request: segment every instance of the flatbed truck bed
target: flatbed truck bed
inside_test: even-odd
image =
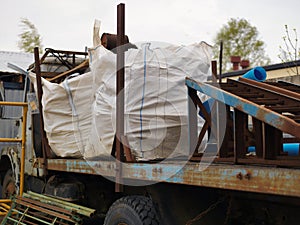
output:
[[[182,162],[175,162],[162,164],[150,163],[127,163],[122,165],[122,178],[149,182],[164,182],[178,184],[225,189],[231,190],[253,192],[265,194],[270,194],[288,196],[300,197],[300,170],[291,168],[277,168],[273,166],[249,165],[231,165],[227,163],[213,163],[208,166],[203,162],[187,162],[183,167]],[[116,162],[102,161],[89,161],[77,159],[47,159],[48,170],[97,175],[113,178],[116,176]],[[202,168],[207,166],[207,169]]]

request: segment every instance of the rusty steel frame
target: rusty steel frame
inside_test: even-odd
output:
[[[52,72],[41,72],[42,77],[52,82],[56,82],[60,81],[71,73],[74,72],[78,72],[76,71],[81,70],[88,67],[88,59],[85,58],[88,56],[88,53],[86,52],[71,51],[61,50],[56,50],[51,48],[47,48],[46,47],[45,52],[42,56],[39,61],[40,64],[43,64],[45,60],[49,55],[49,54],[57,58],[62,64],[62,65],[66,66],[69,70],[62,73]],[[76,58],[77,54],[79,56],[84,56],[85,60],[80,64],[76,66]],[[70,61],[69,63],[68,59],[72,59],[71,63]]]
[[[197,82],[187,77],[186,81],[186,85],[211,97],[221,102],[223,102],[227,105],[235,108],[266,123],[282,131],[292,135],[296,137],[300,138],[300,124],[289,118],[285,116],[266,108],[266,107],[258,105],[250,101],[223,90],[212,85],[200,82]]]
[[[80,55],[87,56],[88,54],[87,52],[73,51],[59,50],[50,48],[46,48],[46,52],[53,53],[63,54],[72,55]]]
[[[243,83],[251,84],[264,89],[268,91],[272,91],[280,94],[284,96],[288,96],[288,98],[294,98],[298,100],[300,100],[300,93],[299,93],[285,89],[273,85],[267,84],[269,83],[264,83],[248,79],[241,77],[240,76],[239,81],[245,82]]]
[[[275,86],[291,91],[298,93],[300,93],[300,85],[298,85],[294,83],[287,82],[285,81],[280,80],[277,82],[272,82],[268,81],[268,84],[270,84],[274,86]]]
[[[243,78],[241,78],[237,81],[229,79],[227,82],[222,84],[221,87],[223,90],[231,92],[236,95],[240,97],[245,98],[258,104],[264,105],[272,107],[273,105],[300,106],[300,94],[277,87],[270,85],[266,83],[259,82]]]
[[[187,77],[186,82],[189,98],[193,100],[189,102],[189,136],[190,152],[198,148],[193,141],[196,137],[197,132],[196,111],[197,106],[203,111],[201,102],[196,92],[199,91],[215,99],[219,102],[226,104],[227,118],[224,138],[220,148],[218,145],[219,157],[215,159],[215,162],[229,162],[247,164],[253,164],[272,165],[292,167],[300,167],[300,158],[293,156],[287,156],[287,153],[283,152],[283,143],[300,140],[300,126],[297,114],[300,114],[300,99],[297,93],[267,84],[250,81],[242,78],[241,81],[228,80],[227,83],[215,84],[217,83],[208,84],[195,81]],[[207,131],[211,121],[210,117],[204,116],[206,121],[201,130],[198,141],[202,141],[203,133]],[[248,146],[255,146],[255,156],[249,155]],[[249,130],[248,118],[252,115],[252,120],[253,128]],[[283,138],[283,131],[293,136],[291,139]],[[194,155],[192,158],[193,161],[201,160],[201,155]],[[221,143],[220,139],[217,143]]]
[[[176,184],[183,184],[196,186],[218,188],[232,190],[246,191],[258,193],[271,194],[289,196],[300,197],[300,170],[296,169],[292,169],[258,166],[247,166],[224,164],[210,164],[205,170],[201,169],[206,166],[205,162],[189,162],[182,168],[181,163],[176,161],[167,164],[131,163],[123,164],[123,179],[134,179],[140,181],[147,181],[166,182]],[[116,162],[112,161],[88,161],[77,159],[48,159],[48,169],[50,170],[88,174],[98,175],[110,177],[115,177],[116,171]]]
[[[230,80],[225,83],[221,84],[221,88],[234,94],[242,98],[244,98],[273,111],[283,115],[287,118],[289,118],[299,124],[300,104],[300,95],[295,90],[300,88],[293,85],[293,91],[288,89],[292,86],[286,84],[284,89],[281,84],[276,83],[270,84],[267,82],[259,82],[240,77],[238,81]],[[283,131],[271,125],[267,124],[256,118],[252,117],[253,123],[253,129],[251,132],[248,128],[248,115],[239,111],[240,110],[235,109],[235,115],[240,115],[239,119],[234,120],[238,122],[235,128],[238,138],[235,138],[235,142],[240,144],[238,157],[244,157],[247,153],[247,146],[254,145],[256,149],[256,157],[268,160],[277,159],[286,153],[283,152],[283,143],[294,141],[294,143],[300,142],[298,137],[290,138],[283,138]],[[285,162],[287,166],[300,166],[300,161],[286,161]],[[261,163],[260,159],[255,161]],[[295,159],[295,157],[291,158],[285,158],[288,159]],[[245,149],[241,149],[243,145]],[[283,160],[280,164],[281,164],[285,161]],[[239,124],[242,122],[243,125]]]
[[[71,69],[75,66],[75,61],[76,55],[87,56],[88,54],[87,52],[69,51],[61,50],[57,50],[50,48],[46,48],[46,52],[45,52],[43,57],[42,55],[41,61],[43,61],[48,55],[50,53],[54,56],[64,65],[68,68]],[[67,56],[71,55],[73,61],[73,65],[62,58]]]

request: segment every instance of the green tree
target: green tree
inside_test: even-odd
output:
[[[230,60],[230,56],[239,56],[245,60],[250,60],[250,66],[260,66],[268,64],[270,61],[269,57],[265,53],[265,45],[263,41],[258,39],[259,33],[257,28],[253,26],[245,19],[238,19],[231,18],[226,25],[224,25],[217,34],[214,39],[214,54],[215,58],[219,58],[220,42],[223,41],[223,54],[222,67],[224,72],[230,71],[232,67]]]
[[[282,62],[283,63],[292,62],[297,60],[300,59],[300,48],[298,48],[298,42],[297,31],[294,27],[293,31],[293,35],[291,35],[289,29],[287,25],[285,25],[285,36],[282,37],[282,38],[284,42],[284,47],[280,46],[279,47],[280,54],[278,56]],[[299,71],[298,66],[295,66],[295,68],[291,68],[292,72],[298,75],[299,75]]]
[[[22,33],[20,34],[19,35],[20,40],[18,42],[18,47],[22,50],[26,52],[33,53],[35,47],[39,47],[40,53],[42,53],[42,49],[43,47],[42,43],[42,39],[37,29],[34,24],[30,22],[27,18],[21,18],[20,23],[20,25],[22,29]]]

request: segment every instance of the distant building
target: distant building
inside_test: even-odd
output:
[[[276,81],[281,80],[292,83],[300,85],[300,60],[296,60],[298,61],[292,61],[290,62],[275,64],[262,67],[266,70],[267,74],[267,80],[270,81]],[[222,74],[222,79],[223,77],[225,81],[228,78],[236,79],[246,73],[249,69],[245,69],[243,70],[239,70],[226,73]]]

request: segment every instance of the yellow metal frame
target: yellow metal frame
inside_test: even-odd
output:
[[[24,186],[24,182],[25,162],[25,155],[26,135],[26,128],[27,118],[28,104],[23,102],[0,102],[0,105],[9,106],[16,106],[23,107],[23,111],[22,120],[23,120],[22,125],[22,134],[21,138],[0,138],[0,142],[20,142],[21,144],[21,153],[20,172],[20,186],[19,195],[22,196],[23,194]],[[0,216],[6,215],[6,213],[9,209],[10,206],[6,204],[12,203],[10,199],[0,199]]]

